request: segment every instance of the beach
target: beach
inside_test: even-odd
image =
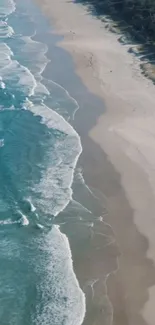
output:
[[[97,257],[92,249],[90,268],[96,265],[95,271],[100,279],[99,284],[94,285],[94,300],[87,307],[84,324],[102,324],[104,311],[102,298],[108,295],[110,302],[109,316],[104,324],[125,325],[154,325],[155,281],[155,270],[154,266],[155,258],[155,177],[154,168],[155,156],[154,149],[155,139],[154,122],[155,114],[154,109],[155,105],[154,84],[142,75],[137,58],[128,52],[129,45],[121,45],[118,41],[118,36],[105,29],[104,23],[88,12],[87,7],[63,0],[43,1],[37,0],[43,11],[55,27],[54,32],[64,38],[57,45],[70,53],[75,64],[75,70],[88,90],[103,101],[103,113],[101,107],[97,110],[95,106],[89,110],[85,111],[79,110],[73,123],[82,140],[83,151],[80,161],[83,168],[84,179],[90,188],[94,188],[100,197],[100,205],[103,199],[106,203],[108,212],[103,218],[111,227],[114,233],[116,245],[119,249],[119,253],[114,250],[105,256],[101,249]],[[80,280],[87,267],[87,261],[84,262],[85,267],[78,267],[75,260],[75,272],[83,289],[86,280]],[[105,264],[115,255],[114,272],[110,272],[110,276],[103,277]],[[70,89],[77,100],[81,97],[71,84]],[[78,265],[83,262],[79,259]],[[107,289],[104,285],[106,280]]]

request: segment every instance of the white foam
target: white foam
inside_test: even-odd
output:
[[[0,75],[1,75],[1,70],[2,69],[10,65],[11,63],[11,57],[13,54],[11,50],[7,45],[6,43],[0,43]],[[1,76],[0,77],[0,87],[4,89],[5,88],[5,84],[2,80],[2,76]]]
[[[5,89],[6,87],[4,82],[2,81],[0,81],[0,87],[1,89]]]
[[[58,87],[62,89],[70,100],[74,103],[75,107],[75,109],[72,115],[72,119],[74,120],[76,112],[78,111],[79,107],[79,105],[75,98],[71,96],[67,90],[61,85],[53,81],[51,82],[56,85]]]
[[[34,191],[41,193],[41,197],[38,202],[44,213],[48,213],[56,215],[65,208],[72,197],[72,191],[71,187],[73,179],[74,170],[79,156],[82,150],[80,139],[78,135],[71,125],[66,122],[64,118],[45,105],[34,105],[28,98],[22,107],[32,111],[34,115],[42,117],[42,121],[48,128],[58,130],[64,133],[63,141],[56,142],[55,147],[56,158],[53,167],[51,163],[53,157],[50,149],[48,158],[49,162],[46,172],[42,174],[41,183],[34,186]],[[53,276],[57,278],[56,285],[57,298],[51,305],[51,301],[47,299],[47,303],[43,304],[42,313],[38,313],[36,321],[37,325],[53,323],[51,319],[51,311],[59,320],[62,316],[62,322],[66,316],[68,325],[78,325],[82,323],[85,315],[85,298],[84,294],[80,288],[76,277],[74,273],[71,253],[68,240],[66,236],[60,232],[59,228],[55,226],[47,236],[47,244],[46,248],[49,252],[49,262],[46,266],[48,276],[43,277],[40,287],[42,287],[43,298],[50,295],[53,283]],[[40,46],[29,40],[29,44],[24,49],[25,53],[31,54],[36,60],[35,78],[33,75],[33,70],[27,68],[21,65],[16,61],[10,61],[10,54],[8,54],[9,59],[7,64],[1,68],[0,73],[4,81],[11,82],[12,88],[23,90],[27,96],[32,96],[39,93],[49,94],[48,90],[38,82],[39,76],[43,71],[48,61],[45,57],[45,52],[40,50],[41,54],[39,58],[34,55],[34,50],[35,46]],[[28,218],[20,212],[21,216],[19,221],[21,225],[26,226],[29,224]],[[59,273],[51,271],[54,259]],[[63,304],[60,297],[67,297],[67,302]],[[43,225],[39,224],[36,225],[42,230]],[[58,320],[57,324],[63,323]]]
[[[68,240],[65,234],[61,233],[58,226],[55,225],[50,232],[46,236],[45,233],[42,240],[38,244],[39,248],[42,252],[42,256],[41,263],[42,267],[45,268],[44,276],[42,277],[38,287],[42,300],[37,302],[36,309],[36,316],[34,320],[33,319],[35,325],[63,324],[72,325],[81,325],[84,319],[86,309],[85,300],[85,296],[83,292],[79,286],[79,284],[73,269],[73,264],[71,252]]]
[[[45,54],[47,53],[48,49],[47,45],[43,43],[32,40],[32,38],[28,36],[25,36],[21,38],[25,41],[24,45],[21,48],[21,53],[22,57],[26,59],[27,65],[32,74],[34,75],[37,82],[35,89],[35,95],[39,95],[40,93],[40,96],[46,95],[50,95],[50,94],[47,88],[41,83],[42,77],[41,75],[45,69],[49,61],[46,56]]]
[[[3,219],[5,220],[0,220],[0,225],[9,225],[14,224],[19,222],[17,221],[13,221],[10,219]]]
[[[14,31],[12,27],[8,25],[6,21],[0,21],[0,37],[1,39],[5,38],[9,38],[10,37],[14,34]]]
[[[12,56],[13,56],[13,53],[9,46],[5,43],[0,43],[0,56],[3,52],[5,55]]]
[[[82,149],[79,135],[77,133],[74,129],[63,117],[53,110],[45,105],[44,104],[40,105],[36,105],[32,103],[32,102],[28,100],[29,101],[25,101],[24,106],[31,110],[35,116],[40,116],[42,119],[42,123],[47,125],[46,126],[49,128],[58,130],[63,132],[71,136],[76,136],[74,137],[78,138],[78,143],[80,151]]]
[[[35,78],[28,68],[19,64],[16,60],[12,60],[13,54],[13,53],[6,43],[1,43],[0,46],[0,71],[1,81],[3,78],[3,85],[7,82],[11,82],[11,86],[13,90],[14,87],[16,91],[18,89],[24,92],[27,96],[31,96],[34,95],[34,91],[37,85]]]
[[[67,108],[67,112],[64,112],[69,114],[69,118],[73,118],[71,119],[74,120],[76,112],[78,111],[79,107],[79,105],[75,98],[71,96],[69,92],[61,85],[52,80],[50,80],[44,79],[45,83],[50,86],[50,89],[53,89],[53,86],[55,91],[55,86],[57,90],[58,88],[60,92],[61,90],[61,97],[62,95],[63,99],[65,99],[69,100],[69,103],[73,104],[70,106],[72,107],[70,111],[68,110],[68,106]],[[62,113],[63,115],[64,107],[63,109]],[[68,101],[66,102],[68,103]],[[59,104],[59,101],[58,102]]]
[[[36,211],[36,207],[34,206],[31,200],[31,198],[27,198],[26,200],[30,205],[31,212],[32,212]]]
[[[43,98],[43,95],[47,96],[51,94],[50,93],[46,87],[40,82],[37,82],[37,84],[35,88],[35,96],[36,94],[38,99],[40,94],[40,99]]]
[[[1,53],[1,48],[0,50],[0,75],[1,73],[1,69],[2,69],[10,65],[11,61],[10,55],[9,57],[7,54],[6,54],[2,52]],[[1,79],[2,81],[2,76]]]
[[[34,187],[34,191],[40,193],[40,197],[36,203],[41,208],[43,212],[50,213],[56,216],[59,212],[63,210],[68,204],[72,197],[72,191],[71,187],[73,180],[74,171],[78,158],[82,151],[80,137],[69,123],[65,121],[65,119],[57,113],[51,109],[44,105],[34,105],[28,101],[23,105],[33,112],[36,116],[40,116],[42,119],[42,123],[46,124],[49,128],[53,129],[58,130],[64,133],[64,139],[56,141],[54,150],[52,152],[50,149],[48,158],[49,160],[49,165],[44,173],[43,173],[39,184]]]
[[[0,139],[0,147],[3,147],[4,145],[4,139]]]
[[[34,92],[35,88],[37,85],[36,81],[34,77],[28,68],[19,64],[16,60],[13,60],[7,65],[0,69],[0,73],[4,81],[11,82],[12,89],[14,88],[24,92],[26,95],[30,96],[34,95]]]
[[[22,109],[27,110],[27,109],[31,110],[31,106],[33,106],[34,105],[32,101],[30,101],[30,100],[27,96],[25,100],[25,101],[22,107]]]
[[[81,184],[85,186],[85,187],[91,194],[94,198],[98,199],[92,191],[88,186],[85,181],[83,176],[82,169],[80,168],[78,168],[76,174],[76,180],[80,182]]]
[[[18,75],[19,79],[18,84],[21,88],[21,86],[25,88],[23,89],[26,90],[26,91],[29,95],[30,96],[34,95],[35,88],[37,85],[36,81],[34,77],[28,68],[25,67],[21,65],[20,66],[18,70]]]
[[[25,43],[22,47],[21,50],[23,57],[26,53],[26,57],[29,56],[30,58],[31,69],[33,69],[33,73],[40,74],[43,72],[46,66],[49,61],[45,54],[47,53],[48,49],[47,45],[43,43],[32,40],[32,38],[28,36],[25,36],[21,38],[23,39]]]
[[[79,213],[82,212],[83,214],[84,211],[90,214],[92,214],[92,212],[80,203],[78,201],[72,200],[73,205],[74,209],[74,212],[76,208]]]
[[[15,11],[16,10],[16,6],[14,1],[12,0],[1,0],[0,5],[0,17],[5,17],[9,15]]]
[[[29,54],[32,53],[30,54],[35,54],[39,52],[39,54],[43,54],[43,55],[47,53],[48,49],[47,45],[44,43],[43,43],[36,41],[32,40],[32,37],[34,37],[36,33],[36,32],[31,36],[23,36],[22,38],[25,42],[25,43],[22,47],[22,52],[25,52]],[[47,61],[49,60],[45,57],[45,58]]]
[[[28,226],[29,225],[29,221],[27,217],[23,214],[22,214],[20,211],[21,217],[19,221],[22,226]]]
[[[36,208],[32,203],[31,201],[31,210],[32,212],[36,211]]]
[[[38,223],[36,224],[39,229],[43,229],[44,227],[44,226]]]

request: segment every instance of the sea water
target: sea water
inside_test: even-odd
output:
[[[78,104],[66,90],[51,79],[42,78],[42,74],[49,61],[47,57],[48,43],[36,41],[37,34],[42,33],[49,27],[39,11],[30,0],[21,1],[1,0],[0,5],[0,325],[81,325],[85,312],[85,297],[74,272],[71,253],[68,239],[58,226],[57,216],[66,208],[72,197],[72,186],[74,171],[82,149],[79,136],[69,123],[78,108]]]

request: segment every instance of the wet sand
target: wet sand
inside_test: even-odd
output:
[[[65,37],[59,45],[71,53],[75,63],[76,71],[89,91],[100,97],[100,104],[96,101],[91,102],[91,96],[84,94],[64,76],[62,84],[66,82],[71,93],[79,102],[80,108],[73,123],[81,137],[83,149],[83,153],[78,164],[84,169],[84,177],[88,185],[94,189],[100,199],[101,212],[106,207],[108,214],[103,214],[103,219],[94,219],[94,233],[104,233],[107,222],[112,229],[111,233],[114,245],[99,245],[98,236],[91,240],[88,250],[83,256],[76,254],[74,240],[70,239],[75,269],[82,288],[84,289],[87,281],[99,279],[94,285],[94,297],[86,291],[87,303],[87,311],[84,324],[145,325],[154,325],[155,314],[154,310],[155,296],[155,270],[154,266],[155,256],[155,179],[154,166],[155,158],[154,147],[155,143],[154,112],[155,102],[154,87],[151,82],[141,75],[138,60],[127,52],[127,46],[122,46],[117,40],[117,36],[106,30],[101,22],[87,13],[86,9],[79,5],[63,0],[52,1],[46,0],[42,1],[38,0],[44,11],[55,25],[57,33]],[[107,293],[110,300],[109,305],[107,298]],[[89,231],[88,238],[92,232]]]

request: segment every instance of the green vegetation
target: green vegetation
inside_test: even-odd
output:
[[[75,2],[79,2],[87,6],[88,10],[90,10],[93,14],[97,15],[100,19],[106,23],[105,26],[107,28],[111,31],[120,34],[118,40],[123,44],[130,44],[128,51],[139,57],[140,61],[141,61],[140,65],[142,73],[148,78],[152,80],[155,85],[155,0],[74,0]]]
[[[150,45],[154,47],[155,35],[155,0],[78,0],[78,1],[86,4],[90,4],[93,9],[97,15],[109,15],[116,21],[117,21],[120,27],[126,24],[128,27],[128,32],[138,41],[144,44],[144,43]]]

